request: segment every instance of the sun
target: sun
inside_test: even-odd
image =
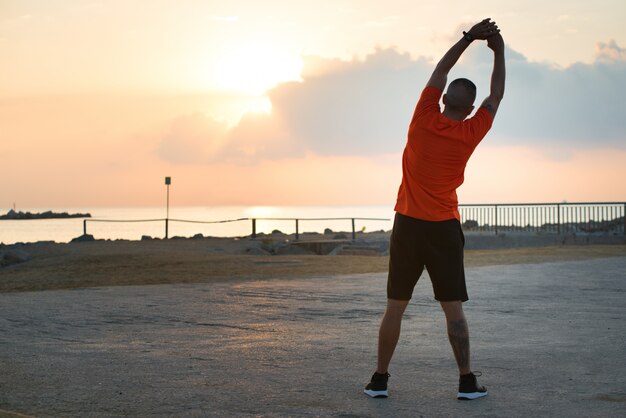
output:
[[[214,71],[214,80],[218,87],[223,90],[257,96],[262,95],[271,88],[282,82],[300,80],[300,76],[303,66],[303,62],[301,56],[269,43],[253,42],[241,45],[229,49],[216,61]]]

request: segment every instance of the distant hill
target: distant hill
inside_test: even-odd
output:
[[[91,214],[87,213],[83,214],[79,213],[75,214],[70,214],[66,212],[58,213],[48,211],[40,213],[22,212],[21,211],[17,212],[11,209],[4,215],[0,215],[0,220],[17,220],[40,219],[54,219],[77,218],[90,218]]]

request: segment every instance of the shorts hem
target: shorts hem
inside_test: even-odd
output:
[[[400,301],[410,301],[412,298],[412,296],[407,297],[409,298],[403,297],[395,297],[391,295],[387,295],[387,299],[395,300]]]
[[[435,300],[439,302],[456,302],[454,301],[466,302],[470,299],[468,298],[437,298],[435,295]]]

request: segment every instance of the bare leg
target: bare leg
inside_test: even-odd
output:
[[[378,354],[377,373],[386,373],[399,338],[403,314],[409,302],[400,300],[388,299],[387,305],[379,331]]]
[[[446,317],[448,337],[453,350],[454,354],[459,370],[460,375],[464,375],[471,372],[470,365],[470,346],[468,325],[463,310],[461,301],[454,301],[450,302],[440,302]]]

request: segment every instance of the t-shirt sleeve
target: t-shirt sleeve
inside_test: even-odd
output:
[[[476,147],[486,135],[491,128],[493,123],[493,117],[491,113],[484,107],[480,107],[474,116],[467,121],[469,125],[469,134],[466,140],[474,147]]]
[[[431,86],[426,86],[422,92],[419,100],[416,106],[412,120],[411,125],[416,120],[428,113],[432,111],[440,112],[439,101],[443,92],[439,89],[435,87]]]

